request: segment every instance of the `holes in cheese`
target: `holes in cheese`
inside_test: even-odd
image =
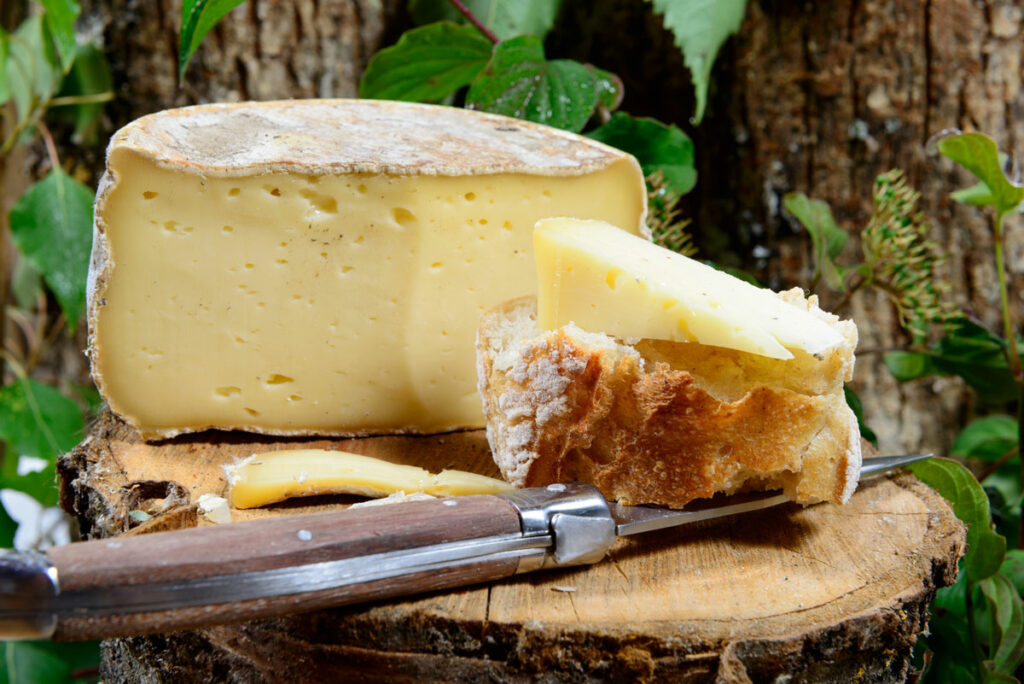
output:
[[[509,132],[505,118],[457,109],[375,101],[313,101],[202,106],[151,115],[123,128],[110,143],[106,178],[98,195],[89,309],[92,373],[108,405],[150,439],[214,427],[280,434],[426,433],[484,425],[476,384],[474,340],[480,312],[505,300],[536,292],[531,260],[532,225],[555,212],[605,220],[642,235],[646,193],[640,168],[632,157],[577,135],[520,122]],[[299,403],[261,380],[270,368],[287,369]],[[143,363],[132,352],[167,341],[168,353],[157,362]],[[219,397],[218,387],[239,387],[239,395]]]
[[[235,508],[253,508],[285,500],[289,498],[322,494],[354,494],[372,497],[383,497],[399,492],[409,493],[418,492],[436,496],[453,496],[479,494],[493,494],[511,490],[512,486],[501,480],[459,470],[446,470],[436,474],[415,466],[394,464],[380,459],[348,452],[320,450],[285,450],[255,454],[236,464],[223,467],[230,487],[229,500]]]
[[[572,322],[585,329],[622,338],[643,338],[700,343],[743,351],[779,359],[791,359],[793,349],[819,355],[844,343],[842,338],[832,327],[804,309],[785,302],[770,290],[758,288],[706,265],[626,233],[605,222],[561,218],[539,220],[534,233],[534,250],[538,279],[538,326],[549,331]]]

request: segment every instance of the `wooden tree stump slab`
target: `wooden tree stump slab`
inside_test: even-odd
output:
[[[621,540],[603,563],[586,568],[533,574],[478,587],[385,604],[331,610],[171,634],[104,641],[103,677],[109,681],[185,682],[189,681],[288,682],[349,681],[595,681],[758,682],[789,674],[793,681],[893,682],[906,680],[913,642],[927,624],[928,606],[937,588],[952,583],[964,545],[964,529],[940,496],[906,473],[865,483],[847,506],[786,507]],[[347,440],[288,440],[212,433],[147,445],[129,427],[107,415],[80,446],[60,461],[61,499],[89,537],[103,537],[208,523],[195,516],[195,500],[205,492],[223,494],[227,486],[219,467],[257,451],[301,446],[350,450],[437,470],[458,467],[489,475],[497,474],[481,431],[426,437],[393,437]],[[238,520],[349,504],[346,497],[318,497],[236,514]],[[139,524],[129,512],[140,509],[154,517]]]

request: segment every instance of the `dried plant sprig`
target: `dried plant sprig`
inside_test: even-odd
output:
[[[917,206],[921,195],[908,185],[901,170],[895,169],[876,177],[873,195],[874,209],[871,219],[861,234],[868,283],[885,291],[895,304],[903,327],[917,340],[926,339],[933,325],[949,325],[962,316],[962,312],[951,300],[949,283],[937,279],[936,269],[946,260],[936,242],[927,239],[932,226]]]
[[[663,172],[659,170],[647,176],[648,198],[648,209],[647,224],[651,231],[654,243],[689,257],[695,256],[697,252],[692,236],[686,229],[690,222],[687,218],[682,220],[679,202],[681,195],[666,181]]]

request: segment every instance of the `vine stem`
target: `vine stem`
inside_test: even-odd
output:
[[[1011,317],[1003,246],[1004,236],[1003,227],[1005,212],[999,211],[997,216],[994,228],[994,248],[999,286],[1000,305],[1003,319],[1004,332],[1008,349],[1007,356],[1012,374],[1019,387],[1019,394],[1017,404],[1018,438],[1018,447],[1024,443],[1024,379]],[[1019,546],[1024,547],[1024,510],[1022,510],[1019,528],[1018,540]],[[1024,483],[1024,458],[1020,465],[1022,481]]]
[[[51,132],[43,121],[39,120],[36,124],[38,130],[43,138],[53,170],[60,167],[60,161],[56,146]]]
[[[500,41],[497,35],[487,28],[461,0],[449,0],[456,9],[465,16],[467,20],[495,45]]]
[[[999,286],[999,294],[1005,335],[1008,346],[1011,370],[1018,383],[1023,382],[1022,369],[1011,319],[1003,244],[1004,239],[1003,230],[1004,213],[1000,212],[996,217],[994,246]]]

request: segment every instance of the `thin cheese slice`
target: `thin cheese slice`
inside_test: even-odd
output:
[[[538,326],[549,331],[571,322],[586,330],[598,331],[621,338],[644,338],[690,342],[739,350],[779,359],[792,359],[792,349],[820,355],[844,343],[842,338],[833,328],[807,311],[780,299],[774,292],[757,287],[694,260],[629,235],[607,223],[564,218],[539,220],[535,230],[534,245],[538,279]]]
[[[500,480],[460,470],[445,470],[436,475],[416,466],[394,464],[377,458],[347,452],[320,450],[283,450],[253,455],[237,464],[224,467],[230,488],[229,499],[234,508],[254,508],[296,497],[323,494],[356,494],[371,497],[383,497],[399,492],[407,494],[418,492],[435,496],[456,496],[478,494],[495,494],[513,489],[510,484]]]
[[[89,296],[90,354],[94,379],[108,405],[150,439],[213,427],[279,434],[427,433],[483,425],[474,364],[474,333],[481,312],[508,298],[533,293],[532,230],[538,218],[564,214],[608,220],[639,236],[644,233],[646,194],[642,173],[633,157],[580,136],[503,117],[451,108],[376,101],[298,101],[203,106],[163,112],[140,119],[115,134],[108,151],[108,168],[98,194]]]

